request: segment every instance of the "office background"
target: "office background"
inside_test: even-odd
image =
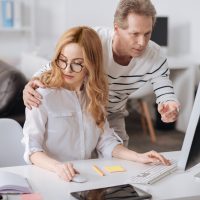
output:
[[[21,8],[18,18],[20,22],[18,27],[4,28],[0,23],[0,59],[8,63],[21,70],[26,76],[29,79],[35,71],[39,69],[41,65],[44,65],[52,55],[57,40],[62,33],[67,29],[73,26],[79,25],[100,26],[107,26],[112,27],[113,23],[113,16],[118,0],[103,0],[99,1],[89,0],[61,0],[57,1],[41,0],[14,0]],[[164,16],[168,17],[168,45],[166,53],[168,57],[173,57],[176,62],[176,57],[180,60],[182,60],[180,66],[174,65],[174,67],[185,67],[181,65],[185,63],[184,59],[189,57],[189,62],[186,67],[191,68],[200,64],[200,36],[200,24],[199,20],[200,16],[199,9],[200,5],[200,1],[196,0],[189,1],[187,0],[152,0],[152,2],[156,8],[158,16]],[[191,81],[190,74],[193,78],[193,69],[191,74],[189,70],[180,72],[175,70],[175,74],[183,74],[181,84]],[[188,98],[191,98],[189,109],[191,112],[193,94],[190,93]],[[187,119],[184,126],[183,132],[187,125]],[[192,89],[195,89],[195,79]]]
[[[10,56],[17,57],[21,51],[33,51],[37,50],[40,53],[46,56],[51,56],[52,50],[58,37],[68,28],[75,25],[79,25],[83,24],[93,26],[99,25],[112,26],[114,10],[118,2],[117,0],[100,0],[102,1],[87,0],[83,1],[79,0],[63,0],[55,1],[41,0],[43,1],[35,0],[26,0],[25,4],[27,8],[33,10],[33,20],[34,26],[31,34],[34,34],[34,43],[30,45],[30,34],[24,31],[14,32],[4,32],[0,31],[0,58],[8,58],[10,61]],[[186,0],[152,0],[157,10],[158,15],[163,16],[169,16],[169,43],[168,54],[172,56],[183,55],[190,55],[195,59],[199,59],[200,51],[199,47],[200,45],[200,24],[199,20],[200,16],[199,10],[200,4],[199,0],[194,0],[190,1]],[[29,16],[30,12],[25,12],[21,19],[23,20]],[[32,6],[31,9],[27,7]]]

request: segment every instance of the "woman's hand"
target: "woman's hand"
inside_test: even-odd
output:
[[[24,105],[31,110],[33,106],[34,107],[38,107],[41,102],[40,100],[42,97],[39,93],[34,90],[38,88],[39,87],[40,87],[44,88],[45,86],[38,80],[32,80],[28,82],[25,87],[23,91],[23,97]]]
[[[152,150],[153,151],[151,151],[144,153],[138,153],[137,157],[137,161],[143,163],[153,163],[157,164],[161,163],[165,165],[169,165],[171,164],[169,160],[167,159],[162,155],[157,152]]]
[[[73,164],[71,163],[58,163],[60,164],[56,164],[55,173],[63,180],[67,181],[71,181],[74,176],[79,173],[76,169],[73,168]]]

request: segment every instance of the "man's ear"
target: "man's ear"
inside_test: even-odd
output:
[[[119,27],[117,23],[114,23],[114,30],[115,34],[118,34],[119,30]]]

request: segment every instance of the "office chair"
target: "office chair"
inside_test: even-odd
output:
[[[22,132],[22,128],[17,121],[7,118],[0,118],[0,167],[14,166],[19,165],[24,165],[25,163],[24,159],[23,158],[24,148],[22,144],[21,145]]]
[[[144,97],[150,94],[153,94],[153,90],[152,90],[151,86],[147,85],[148,86],[145,86],[129,96],[129,99],[133,99],[137,100],[138,104],[139,104],[141,117],[141,122],[144,134],[145,133],[149,132],[151,142],[154,143],[156,142],[156,133],[154,128],[153,123],[149,109],[147,102]]]

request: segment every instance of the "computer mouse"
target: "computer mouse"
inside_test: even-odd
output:
[[[73,177],[72,181],[78,183],[83,183],[88,181],[89,180],[85,177],[79,174],[77,174]]]

